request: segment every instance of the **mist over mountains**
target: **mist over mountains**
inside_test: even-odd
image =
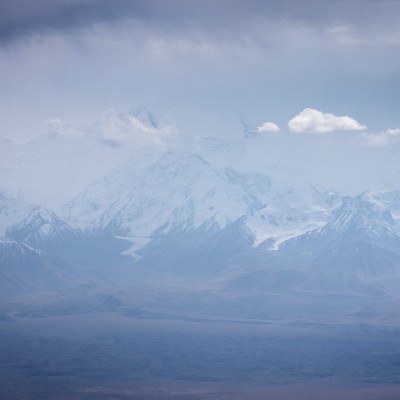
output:
[[[278,292],[282,291],[360,295],[398,296],[393,290],[393,280],[398,281],[400,265],[400,190],[390,190],[395,184],[386,182],[386,190],[367,190],[349,195],[331,185],[327,186],[301,170],[269,159],[270,152],[274,145],[255,136],[238,141],[179,135],[169,128],[162,127],[148,111],[141,109],[133,113],[111,115],[91,128],[78,130],[59,126],[57,131],[21,145],[6,141],[2,142],[1,220],[1,260],[2,286],[15,293],[41,289],[45,281],[49,290],[59,287],[77,285],[83,269],[86,281],[105,273],[118,281],[122,269],[133,279],[181,281],[214,284],[225,290]]]

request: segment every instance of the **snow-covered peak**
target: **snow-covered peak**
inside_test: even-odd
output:
[[[33,208],[26,218],[11,226],[7,231],[7,235],[20,242],[27,243],[34,246],[41,243],[51,240],[58,240],[67,235],[73,234],[75,231],[68,223],[49,210],[40,205]]]
[[[138,110],[124,113],[117,113],[112,110],[107,110],[102,117],[91,129],[92,136],[97,137],[104,145],[115,148],[122,147],[127,147],[136,152],[140,149],[150,146],[166,146],[166,141],[174,131],[170,126],[159,124],[152,114],[144,108],[139,108]]]
[[[53,212],[41,205],[36,205],[29,214],[19,225],[20,227],[32,224],[53,223],[60,221],[62,220]]]
[[[335,193],[324,189],[315,185],[308,185],[304,187],[296,187],[286,188],[282,193],[274,192],[273,196],[264,206],[264,207],[246,218],[246,225],[254,233],[256,246],[267,240],[270,244],[270,249],[275,250],[285,241],[322,226],[327,222],[333,208],[341,203],[341,197]]]
[[[8,266],[15,263],[19,266],[20,263],[29,257],[34,257],[43,253],[39,250],[34,248],[26,244],[20,243],[12,238],[6,237],[0,237],[0,267]]]
[[[245,176],[233,169],[220,169],[215,167],[199,155],[186,152],[168,152],[146,168],[138,170],[125,163],[110,174],[106,174],[95,185],[91,185],[76,198],[71,206],[71,217],[75,220],[81,219],[83,212],[86,221],[99,229],[105,229],[121,235],[140,237],[152,237],[174,230],[184,231],[206,226],[222,229],[229,223],[262,207],[262,195],[269,191],[269,179],[262,174]]]
[[[370,190],[366,190],[362,195],[366,200],[379,206],[389,209],[394,219],[400,219],[400,190],[386,191]]]
[[[139,107],[138,109],[132,110],[130,114],[144,126],[148,128],[154,129],[158,129],[159,128],[159,124],[157,120],[149,111],[149,110],[144,107]]]
[[[390,210],[381,203],[377,202],[374,197],[371,199],[370,195],[364,193],[362,195],[354,197],[345,197],[341,206],[334,210],[332,214],[332,221],[337,229],[346,229],[350,227],[361,229],[376,223],[381,223],[382,220],[390,224],[394,223]]]
[[[399,226],[397,222],[393,217],[391,210],[387,207],[385,203],[377,200],[377,194],[365,193],[354,197],[345,197],[342,204],[334,210],[326,226],[323,227],[319,233],[323,237],[328,237],[332,240],[352,240],[356,238],[362,238],[368,240],[389,240],[399,235]]]

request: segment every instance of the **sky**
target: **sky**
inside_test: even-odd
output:
[[[284,154],[289,157],[310,147],[315,154],[324,148],[322,157],[335,157],[327,143],[354,143],[376,163],[383,163],[385,158],[382,148],[398,151],[400,119],[398,108],[400,101],[400,2],[392,0],[297,0],[293,1],[219,0],[186,1],[182,0],[35,0],[0,1],[0,105],[1,109],[0,136],[19,142],[26,142],[54,128],[54,124],[72,127],[91,126],[111,113],[124,113],[144,105],[170,130],[187,134],[219,137],[236,140],[249,136],[263,136],[292,149]],[[375,158],[370,149],[374,147],[380,155]]]
[[[47,121],[58,118],[69,123],[91,123],[107,109],[123,111],[143,104],[160,118],[170,118],[180,129],[205,134],[204,130],[226,133],[235,128],[238,121],[256,128],[267,122],[273,122],[286,130],[288,121],[303,110],[309,108],[339,116],[349,116],[376,133],[398,127],[397,105],[399,101],[400,65],[400,31],[398,23],[400,15],[400,2],[380,0],[317,1],[313,0],[279,1],[248,1],[226,0],[203,1],[69,0],[17,0],[12,2],[1,0],[0,5],[0,104],[2,111],[1,136],[23,140],[44,132]]]

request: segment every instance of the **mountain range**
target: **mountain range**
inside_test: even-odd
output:
[[[141,109],[139,114],[124,115],[121,120],[127,130],[139,135],[123,146],[92,132],[82,135],[51,134],[24,145],[18,145],[5,141],[0,143],[6,156],[1,162],[2,178],[0,189],[0,252],[1,288],[4,293],[18,293],[45,287],[52,289],[74,285],[84,276],[88,280],[110,275],[117,280],[122,267],[124,279],[152,279],[216,285],[223,290],[243,292],[272,292],[323,293],[364,296],[399,296],[396,286],[400,271],[400,190],[367,190],[358,195],[346,196],[335,190],[310,181],[300,172],[279,164],[266,164],[258,170],[245,168],[238,158],[245,156],[245,145],[220,139],[187,137],[179,141],[170,137],[168,145],[150,135],[161,135],[155,118]]]

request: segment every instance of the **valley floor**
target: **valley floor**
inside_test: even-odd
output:
[[[118,312],[97,312],[73,315],[14,318],[0,322],[0,398],[10,400],[93,400],[170,400],[174,399],[215,400],[263,399],[336,400],[396,400],[400,398],[400,329],[396,327],[358,324],[352,325],[340,325],[289,323],[265,323],[244,321],[180,320],[176,318],[147,318],[124,315]]]

